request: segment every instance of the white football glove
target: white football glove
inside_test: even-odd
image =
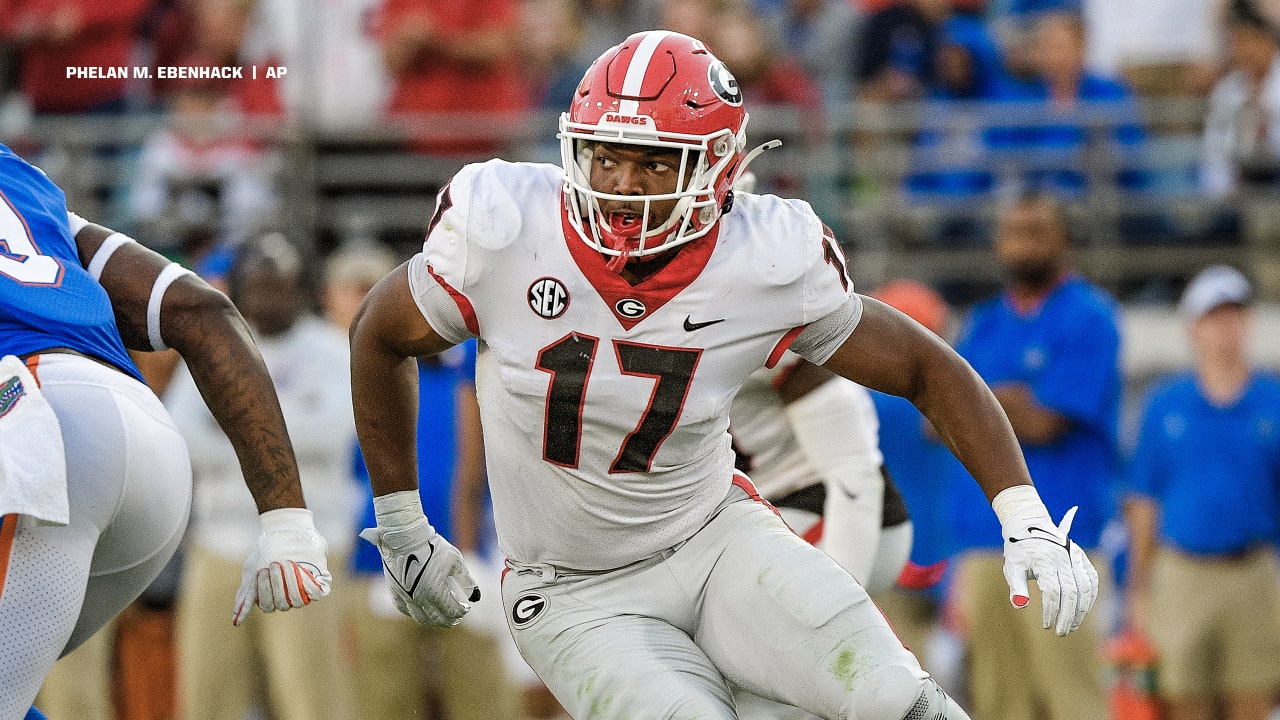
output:
[[[282,508],[261,513],[260,520],[263,531],[259,537],[257,546],[244,563],[241,586],[237,592],[232,624],[239,626],[249,614],[255,604],[264,612],[302,607],[330,593],[332,580],[326,560],[327,543],[315,528],[312,512],[304,508]]]
[[[1004,574],[1010,588],[1010,601],[1015,607],[1024,608],[1029,602],[1027,579],[1034,578],[1042,594],[1042,628],[1054,627],[1058,636],[1064,636],[1077,629],[1097,598],[1099,583],[1098,574],[1082,549],[1067,536],[1078,507],[1073,507],[1067,511],[1060,525],[1055,526],[1033,485],[1020,485],[1003,490],[991,503],[1000,519],[1004,541]]]
[[[479,589],[466,568],[461,553],[436,532],[423,513],[417,491],[401,491],[373,498],[378,527],[364,529],[359,536],[378,546],[382,556],[385,578],[398,610],[421,624],[436,627],[456,626],[479,598]]]

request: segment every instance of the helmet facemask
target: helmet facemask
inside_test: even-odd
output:
[[[706,235],[718,220],[723,202],[722,181],[733,170],[745,141],[745,120],[737,135],[727,128],[706,136],[605,127],[576,123],[562,115],[560,122],[562,165],[565,169],[565,192],[566,208],[572,225],[587,244],[611,258],[609,268],[618,271],[629,259],[653,256]],[[590,184],[591,168],[595,143],[613,143],[675,150],[679,153],[677,185],[672,192],[652,195],[616,195],[595,190]],[[641,205],[639,227],[619,227],[601,211],[600,201],[623,202]],[[651,217],[653,203],[676,200],[674,208],[664,220]]]

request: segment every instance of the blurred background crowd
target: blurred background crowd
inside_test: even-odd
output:
[[[112,631],[61,664],[41,702],[52,718],[489,718],[554,717],[557,709],[504,643],[501,617],[483,614],[462,634],[423,633],[388,607],[376,561],[354,537],[369,507],[351,423],[343,336],[363,292],[419,246],[439,189],[464,163],[493,157],[559,163],[556,123],[591,59],[633,32],[658,26],[699,37],[734,71],[747,99],[750,138],[785,140],[754,164],[759,190],[807,199],[844,243],[853,278],[980,359],[984,346],[969,310],[1000,291],[1017,299],[1018,239],[1027,237],[1064,277],[1082,277],[1114,307],[1064,335],[1000,340],[1027,370],[1052,365],[1054,343],[1066,343],[1089,373],[1047,376],[1057,395],[1024,378],[1034,397],[1067,424],[1058,428],[1033,414],[1018,435],[1030,451],[1049,448],[1050,474],[1086,488],[1087,543],[1114,576],[1083,646],[1060,659],[1080,672],[1060,677],[1030,649],[1002,671],[973,632],[1007,637],[964,592],[981,576],[953,560],[984,552],[966,518],[983,509],[949,494],[950,469],[916,417],[880,402],[884,455],[900,452],[899,482],[916,523],[916,564],[884,608],[948,688],[975,701],[977,719],[1148,717],[1105,707],[1107,638],[1159,614],[1151,584],[1168,574],[1150,546],[1138,554],[1141,588],[1128,587],[1132,538],[1229,565],[1260,552],[1269,593],[1279,584],[1271,547],[1280,536],[1280,420],[1268,394],[1240,426],[1260,439],[1202,477],[1206,496],[1173,494],[1157,480],[1178,474],[1154,459],[1150,433],[1179,437],[1197,417],[1177,408],[1155,415],[1168,372],[1243,362],[1250,368],[1280,368],[1280,4],[1266,0],[493,0],[0,0],[0,141],[47,171],[79,214],[127,232],[226,287],[253,325],[281,394],[307,490],[339,570],[332,612],[264,619],[237,630],[227,620],[244,539],[256,521],[229,449],[176,360],[149,357],[143,368],[186,432],[198,482],[192,529],[180,560]],[[479,567],[498,567],[486,519],[469,369],[475,350],[421,364],[426,512]],[[1216,630],[1177,646],[1209,668],[1174,671],[1178,696],[1243,696],[1239,720],[1270,709],[1280,676],[1196,685],[1225,666],[1237,636]],[[333,653],[313,667],[281,667],[270,649],[296,631],[325,637]],[[1095,473],[1052,451],[1073,431],[1091,431],[1108,458]],[[159,66],[243,66],[244,80],[159,79]],[[149,67],[152,78],[68,79],[67,67]],[[1196,330],[1221,305],[1248,310],[1251,326]],[[1166,501],[1218,527],[1166,528],[1159,512]],[[1033,698],[1004,698],[990,686],[991,668]],[[1241,622],[1280,627],[1280,608],[1264,604]],[[1209,405],[1233,408],[1250,394],[1229,383]],[[1206,291],[1187,287],[1197,272],[1219,264],[1244,273],[1220,268]],[[1169,718],[1218,717],[1200,705],[1173,705]],[[1246,511],[1263,518],[1240,529],[1229,518]],[[1220,543],[1199,541],[1217,529],[1236,533]],[[1245,473],[1230,465],[1245,457],[1260,464]],[[1256,474],[1246,494],[1230,483]],[[1217,426],[1209,438],[1242,436]],[[321,711],[287,699],[306,695]]]

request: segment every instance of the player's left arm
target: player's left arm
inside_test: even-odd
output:
[[[233,444],[259,511],[305,507],[296,462],[272,380],[242,316],[228,298],[192,273],[179,274],[166,288],[157,289],[157,279],[175,264],[163,256],[135,242],[125,242],[112,252],[98,278],[111,299],[120,335],[129,349],[141,351],[157,350],[156,340],[178,351],[186,361],[207,405]],[[88,266],[113,230],[92,224],[77,232],[76,240],[82,263]]]
[[[865,387],[908,398],[935,427],[943,441],[970,471],[990,500],[1009,487],[1032,484],[1017,439],[997,399],[978,374],[950,346],[904,314],[875,299],[862,296],[862,317],[850,335],[823,366]]]
[[[967,362],[944,342],[902,313],[874,299],[862,297],[862,318],[824,366],[867,387],[908,398],[935,427],[941,438],[980,484],[1000,520],[1005,544],[1005,573],[1014,606],[1023,607],[1028,603],[1027,579],[1036,578],[1043,595],[1042,623],[1045,628],[1054,627],[1060,636],[1077,629],[1097,595],[1098,575],[1081,549],[1066,537],[1076,508],[1069,510],[1060,525],[1054,525],[1034,488],[1016,436],[997,398]]]
[[[242,316],[225,295],[162,256],[102,226],[88,224],[73,230],[81,260],[110,296],[120,335],[128,348],[139,350],[174,348],[182,355],[203,398],[235,449],[247,485],[257,504],[263,529],[256,549],[245,562],[243,583],[237,596],[232,622],[239,624],[255,604],[265,612],[303,606],[329,593],[331,582],[325,554],[327,548],[305,504],[296,460],[273,383]]]

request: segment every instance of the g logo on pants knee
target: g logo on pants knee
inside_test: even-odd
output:
[[[522,595],[512,604],[511,616],[513,627],[518,629],[526,627],[535,622],[543,613],[549,605],[549,601],[542,593],[530,592]]]

